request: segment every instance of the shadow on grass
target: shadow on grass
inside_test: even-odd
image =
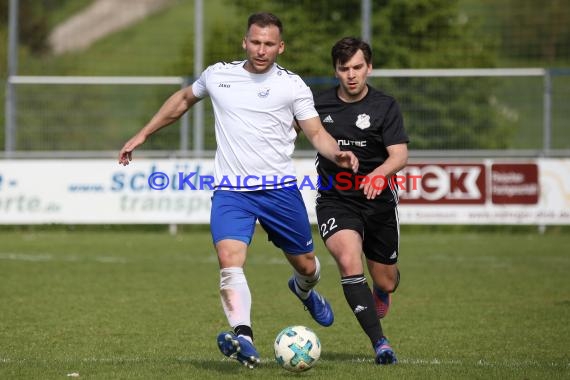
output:
[[[223,358],[219,360],[203,359],[193,359],[184,362],[192,365],[197,369],[212,373],[225,374],[233,374],[240,373],[244,374],[251,370],[241,365],[235,360]],[[375,365],[372,353],[367,358],[361,355],[344,352],[335,352],[327,351],[321,358],[315,368],[320,368],[319,372],[331,369],[329,364],[342,362],[363,363],[370,363],[371,366]],[[273,360],[269,360],[266,358],[262,358],[262,361],[254,371],[277,370],[281,370],[280,377],[285,376],[298,377],[300,373],[295,373],[284,370]]]
[[[187,362],[197,369],[202,370],[209,372],[215,372],[221,374],[236,374],[236,371],[247,373],[248,371],[252,371],[252,369],[247,368],[239,363],[235,360],[231,359],[222,359],[218,360],[204,359],[194,359]],[[280,369],[276,362],[270,361],[265,360],[260,363],[259,368],[255,368],[254,370],[265,369]]]

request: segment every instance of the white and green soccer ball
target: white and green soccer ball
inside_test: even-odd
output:
[[[304,326],[291,326],[282,330],[277,336],[274,343],[274,348],[276,361],[285,369],[294,372],[302,372],[308,370],[314,366],[319,359],[321,351],[321,344],[316,334],[310,329]]]

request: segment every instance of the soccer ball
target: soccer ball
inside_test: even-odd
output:
[[[310,329],[304,326],[291,326],[282,330],[277,336],[274,343],[274,348],[276,361],[285,369],[294,372],[302,372],[308,370],[314,366],[320,357],[321,349],[320,341],[314,332]]]

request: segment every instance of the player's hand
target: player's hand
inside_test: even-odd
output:
[[[355,173],[358,171],[359,163],[358,159],[352,151],[340,151],[335,154],[335,160],[337,165],[347,169],[351,169]]]
[[[124,166],[128,165],[132,158],[132,151],[136,148],[141,145],[146,141],[146,137],[143,134],[139,133],[138,134],[125,143],[125,144],[119,153],[119,164]]]
[[[386,177],[382,174],[374,171],[369,174],[366,177],[361,183],[359,188],[362,189],[364,194],[368,200],[375,199],[388,185]]]

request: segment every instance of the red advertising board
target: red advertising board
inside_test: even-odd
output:
[[[484,164],[446,163],[438,163],[436,164],[409,164],[399,174],[405,178],[405,183],[401,187],[400,204],[484,204],[486,200],[486,169]]]
[[[508,164],[491,164],[491,198],[493,204],[512,204],[529,205],[538,203],[539,193],[538,167],[535,163],[527,164],[510,163]]]

